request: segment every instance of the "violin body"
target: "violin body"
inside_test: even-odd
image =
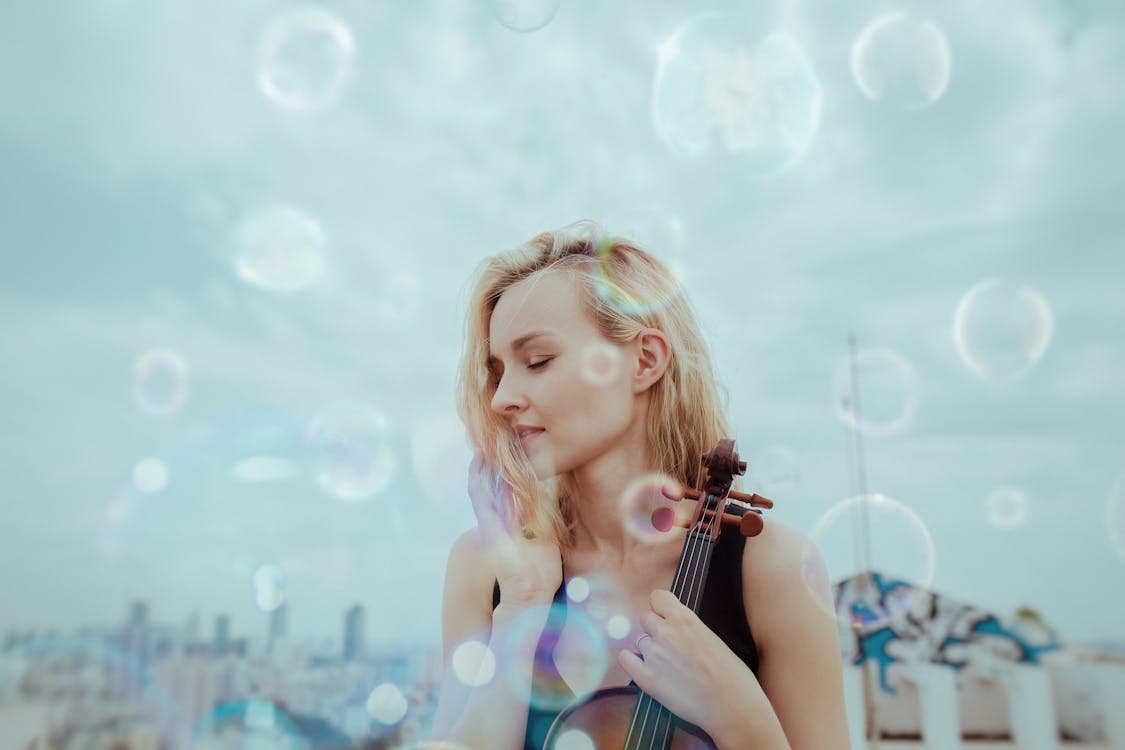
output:
[[[596,748],[631,748],[626,743],[637,702],[643,694],[639,688],[632,686],[603,688],[583,700],[570,705],[559,714],[549,730],[543,750],[557,750],[557,740],[569,730],[580,730],[590,737]],[[673,717],[673,726],[669,744],[649,744],[634,745],[639,749],[658,748],[662,750],[716,750],[716,746],[702,728]]]

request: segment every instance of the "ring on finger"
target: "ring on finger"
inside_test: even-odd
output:
[[[651,634],[647,633],[643,633],[635,640],[635,646],[637,651],[641,651],[641,644],[644,639],[650,639],[652,638]]]

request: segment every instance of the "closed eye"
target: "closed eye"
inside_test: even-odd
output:
[[[540,369],[546,366],[553,358],[548,358],[528,365],[528,368],[533,370]]]

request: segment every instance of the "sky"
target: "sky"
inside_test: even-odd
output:
[[[820,543],[835,578],[854,572],[848,498],[868,492],[875,566],[1002,615],[1030,605],[1070,643],[1125,642],[1125,252],[1125,89],[1125,10],[1111,1],[744,3],[641,2],[428,0],[416,3],[160,2],[112,0],[95,4],[6,3],[0,14],[0,477],[0,631],[121,624],[132,601],[148,601],[153,622],[175,624],[229,612],[235,634],[264,636],[269,610],[285,601],[294,637],[340,637],[346,607],[363,604],[372,641],[437,640],[444,564],[452,539],[474,524],[464,485],[469,456],[452,402],[468,279],[480,260],[547,230],[590,219],[649,248],[675,270],[699,314],[729,401],[740,452],[752,467],[744,485],[776,499],[769,515]],[[854,360],[860,407],[843,408]],[[862,438],[863,482],[854,456]]]

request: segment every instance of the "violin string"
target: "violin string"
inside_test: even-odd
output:
[[[698,558],[705,555],[708,545],[709,539],[701,533],[698,527],[703,517],[689,531],[686,554],[688,566],[681,566],[673,583],[673,594],[680,590],[677,597],[694,611],[696,604],[694,600],[706,573],[706,567],[698,564]],[[642,737],[649,732],[648,722],[651,714],[655,711],[649,747],[668,748],[672,727],[669,711],[656,703],[648,694],[643,694],[641,700],[645,701],[644,712],[638,731]],[[663,718],[664,736],[660,743],[654,743],[661,724]],[[626,739],[626,748],[630,748],[633,729],[632,726]],[[684,592],[684,580],[688,576],[691,580]],[[639,747],[640,737],[637,744],[632,747]]]

